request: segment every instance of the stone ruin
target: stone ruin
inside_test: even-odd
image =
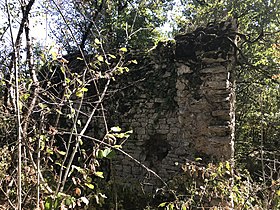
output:
[[[122,183],[136,183],[153,188],[162,186],[162,182],[150,171],[145,169],[143,165],[155,172],[166,182],[181,171],[182,164],[201,158],[204,163],[231,160],[234,154],[235,102],[235,92],[234,67],[237,49],[235,42],[236,25],[232,20],[218,24],[210,24],[206,27],[201,27],[190,33],[181,34],[175,37],[175,41],[160,42],[156,48],[145,54],[130,53],[131,59],[136,59],[138,64],[129,66],[130,71],[116,77],[116,81],[110,87],[105,103],[108,126],[120,126],[123,131],[133,130],[133,134],[122,144],[122,149],[140,162],[134,161],[127,156],[120,153],[112,160],[110,178],[118,180]],[[104,125],[97,115],[93,123],[86,132],[88,136],[98,137],[98,132],[103,133]],[[77,56],[68,57],[70,70],[75,72],[75,66],[82,69],[83,61],[77,60]],[[88,90],[87,94],[95,95]],[[66,125],[67,123],[62,121],[60,124]],[[87,114],[86,109],[91,107],[84,107]]]
[[[133,133],[123,145],[123,150],[128,153],[155,172],[165,181],[170,179],[181,170],[181,165],[200,157],[205,163],[210,162],[230,160],[234,155],[235,99],[234,64],[236,47],[235,42],[236,25],[230,21],[217,24],[210,24],[204,28],[199,28],[191,33],[182,34],[175,37],[175,41],[160,42],[157,47],[147,55],[135,57],[139,64],[130,67],[130,71],[118,78],[112,89],[115,93],[112,100],[108,102],[112,108],[108,114],[111,124],[120,126],[124,130],[133,130]],[[114,178],[126,183],[134,182],[153,187],[160,186],[153,175],[139,164],[122,154],[118,154],[112,165]]]

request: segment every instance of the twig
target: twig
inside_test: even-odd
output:
[[[146,170],[151,173],[157,178],[167,187],[168,187],[167,183],[155,172],[151,169],[146,166],[138,160],[136,159],[132,156],[121,149],[119,148],[117,148],[101,140],[94,138],[93,137],[82,134],[73,134],[80,137],[87,138],[94,141],[105,145],[117,151],[118,151],[126,156],[131,159],[142,167]],[[71,134],[71,132],[59,132],[57,133],[62,135],[65,134]]]

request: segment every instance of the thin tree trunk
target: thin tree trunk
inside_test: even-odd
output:
[[[16,102],[16,106],[17,124],[17,133],[18,151],[18,190],[17,194],[18,200],[18,210],[21,210],[22,196],[21,175],[22,173],[22,167],[21,169],[22,161],[22,140],[21,117],[20,109],[19,92],[19,88],[18,75],[19,77],[17,61],[18,56],[16,51],[16,53],[14,62],[15,80],[15,88]]]

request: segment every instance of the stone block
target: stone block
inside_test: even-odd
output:
[[[212,137],[208,139],[209,143],[214,144],[229,144],[232,140],[231,136],[227,136],[223,137]]]
[[[225,66],[219,65],[221,66],[216,66],[207,68],[200,70],[200,74],[201,73],[207,74],[205,73],[210,74],[224,73],[228,71]],[[215,75],[211,76],[214,77],[215,77]]]
[[[172,117],[168,118],[167,118],[166,122],[167,120],[167,124],[176,124],[178,122],[177,118],[173,117],[175,118]]]
[[[218,59],[210,58],[202,58],[202,63],[210,64],[221,63],[229,62],[229,60],[226,60],[222,58],[216,58]]]
[[[159,124],[159,129],[164,130],[169,130],[169,125],[167,124]]]
[[[165,99],[161,98],[155,98],[155,103],[164,103],[165,101]]]
[[[209,135],[210,136],[216,136],[220,137],[224,136],[228,136],[231,132],[230,126],[222,126],[216,125],[218,126],[210,126],[208,127]]]
[[[212,113],[211,113],[213,117],[217,117],[217,118],[225,120],[229,120],[231,119],[230,110],[214,110],[216,111],[212,111]]]
[[[152,109],[154,105],[154,103],[148,102],[149,103],[145,103],[145,104],[148,109]]]
[[[228,95],[223,97],[222,95],[217,95],[219,96],[215,95],[212,95],[214,96],[208,97],[208,99],[209,101],[217,103],[218,101],[218,103],[221,102],[229,102],[230,101],[230,97]]]
[[[169,132],[169,130],[165,130],[159,129],[156,131],[158,134],[168,134]]]
[[[143,135],[147,133],[146,132],[145,128],[141,127],[139,127],[135,129],[135,133],[139,135]]]
[[[170,133],[175,134],[177,134],[179,131],[179,129],[177,128],[170,128]]]
[[[131,123],[131,127],[135,128],[140,126],[140,122],[137,122],[135,121]]]
[[[176,84],[176,88],[180,91],[184,90],[186,87],[185,83],[179,80],[177,80]]]
[[[177,73],[179,76],[183,74],[190,73],[192,73],[192,71],[190,67],[184,64],[178,63],[177,64]]]
[[[171,72],[165,72],[165,74],[161,77],[166,78],[171,76]]]
[[[203,86],[213,89],[218,89],[216,90],[223,89],[227,89],[228,85],[227,86],[227,81],[205,81],[204,85]]]

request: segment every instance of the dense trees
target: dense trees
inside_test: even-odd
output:
[[[230,19],[237,19],[239,25],[237,55],[236,85],[237,97],[236,113],[237,117],[236,140],[236,167],[247,169],[261,189],[268,189],[263,196],[263,208],[279,208],[279,155],[280,101],[279,84],[280,80],[279,63],[280,50],[279,35],[279,2],[274,0],[267,1],[259,0],[234,1],[228,0],[187,1],[157,0],[100,0],[40,1],[28,0],[16,1],[2,0],[0,4],[2,13],[0,23],[1,113],[0,121],[1,137],[0,183],[1,181],[0,204],[10,208],[19,208],[56,209],[77,205],[93,207],[102,205],[106,196],[99,185],[100,179],[106,175],[104,171],[99,170],[100,161],[104,159],[108,160],[113,156],[112,143],[117,136],[128,137],[130,132],[120,133],[118,127],[109,128],[104,113],[103,101],[107,94],[108,87],[112,79],[128,70],[127,65],[138,61],[128,59],[127,54],[137,50],[145,52],[152,48],[159,40],[169,37],[179,32],[190,31],[197,27]],[[44,26],[48,28],[47,34],[57,43],[46,47],[43,41],[37,42],[31,38],[39,32],[33,30],[33,26],[42,31]],[[91,137],[87,136],[91,121],[99,121],[102,133]],[[82,71],[70,72],[67,66],[82,67]],[[217,176],[223,176],[228,165],[220,165],[221,170]],[[62,58],[61,53],[67,53],[66,59]],[[216,174],[217,169],[211,166],[211,170]],[[93,90],[90,98],[87,93]],[[88,110],[88,104],[93,104]]]

